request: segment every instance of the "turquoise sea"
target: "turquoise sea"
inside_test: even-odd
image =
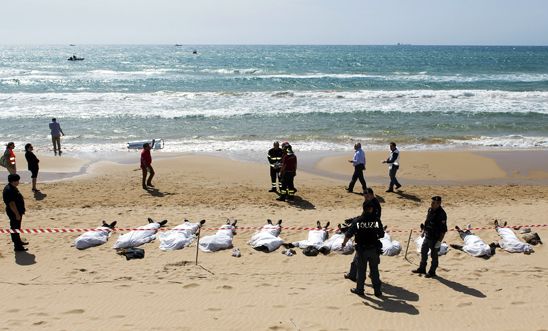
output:
[[[468,148],[493,150],[504,149],[548,149],[548,47],[416,46],[202,46],[149,45],[145,46],[87,45],[64,46],[0,46],[0,142],[14,141],[20,146],[29,141],[42,150],[50,149],[48,123],[52,117],[57,117],[66,134],[63,143],[67,151],[95,152],[125,150],[127,141],[163,137],[166,151],[189,152],[206,151],[265,151],[274,140],[288,140],[299,151],[349,151],[355,141],[360,141],[369,149],[385,149],[388,142],[393,140],[406,149]],[[83,57],[84,61],[66,61],[73,54]]]

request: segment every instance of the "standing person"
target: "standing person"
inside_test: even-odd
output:
[[[382,209],[380,203],[376,197],[372,188],[367,188],[363,195],[364,195],[364,201],[362,205],[363,210],[362,215],[357,217],[346,220],[345,223],[350,224],[364,216],[368,210],[373,214],[374,219],[381,221]],[[348,273],[344,274],[344,278],[356,281],[358,255],[355,253],[353,260],[350,265],[350,269]]]
[[[282,156],[283,156],[283,152],[279,145],[278,141],[273,142],[273,148],[270,149],[267,156],[270,166],[271,189],[270,188],[269,192],[277,192],[278,186],[276,181],[278,180],[279,185],[281,186],[281,172],[280,172]]]
[[[19,184],[20,176],[17,174],[10,174],[8,177],[8,182],[3,191],[3,199],[6,206],[6,213],[10,221],[10,229],[15,230],[19,230],[21,227],[22,217],[25,213],[25,206],[24,199],[17,187]],[[12,233],[11,238],[14,245],[14,251],[28,251],[24,246],[29,244],[21,240],[19,233]]]
[[[26,150],[25,156],[28,165],[28,169],[31,173],[32,185],[32,191],[35,192],[39,192],[39,191],[36,187],[37,176],[39,171],[39,160],[33,152],[33,147],[31,143],[27,143],[25,146],[25,152]]]
[[[296,176],[297,164],[297,158],[293,151],[291,145],[286,142],[282,146],[283,153],[282,160],[282,165],[280,170],[282,179],[282,186],[280,191],[281,195],[276,199],[280,201],[293,200],[295,193],[296,190],[294,186],[294,177]]]
[[[377,297],[382,297],[381,284],[378,267],[380,260],[380,255],[382,252],[382,243],[378,240],[384,237],[384,231],[382,223],[375,215],[372,206],[367,206],[366,211],[358,218],[353,221],[352,224],[346,232],[345,237],[342,243],[343,248],[351,237],[355,235],[355,243],[356,283],[356,287],[350,290],[353,294],[364,295],[365,277],[367,269],[367,264],[369,264],[371,281],[374,289],[374,295]]]
[[[424,234],[425,238],[421,250],[421,261],[418,269],[412,271],[413,273],[426,274],[426,278],[436,277],[436,270],[438,266],[438,252],[445,234],[447,231],[447,216],[441,205],[442,198],[439,196],[434,196],[432,199],[431,206],[428,211],[424,226]],[[429,250],[432,259],[430,268],[427,274],[426,270]]]
[[[354,146],[355,151],[353,159],[348,161],[353,164],[354,168],[354,172],[351,181],[346,189],[348,193],[352,193],[355,184],[358,178],[362,186],[362,192],[365,192],[367,187],[363,172],[364,172],[366,163],[365,152],[362,150],[361,143],[356,143]]]
[[[52,141],[54,150],[54,153],[56,156],[58,151],[59,155],[60,157],[62,153],[61,149],[60,140],[61,135],[65,136],[64,135],[64,133],[61,128],[59,123],[56,120],[56,118],[52,118],[52,122],[48,124],[51,132]]]
[[[151,165],[152,161],[151,152],[151,147],[149,143],[143,144],[143,149],[141,153],[141,157],[140,160],[141,164],[140,166],[142,170],[142,188],[147,190],[147,187],[154,187],[151,181],[155,174],[153,167]],[[147,178],[147,173],[149,173],[148,181]]]
[[[15,146],[14,142],[9,142],[6,146],[6,148],[3,155],[1,159],[1,162],[2,166],[6,167],[6,168],[10,174],[16,174],[16,159],[14,151]]]
[[[396,189],[400,189],[401,185],[396,178],[396,174],[399,168],[399,157],[400,155],[395,142],[390,142],[390,148],[391,152],[387,160],[386,160],[381,163],[387,163],[389,166],[389,174],[390,182],[388,190],[385,192],[394,192],[393,188],[395,184]]]

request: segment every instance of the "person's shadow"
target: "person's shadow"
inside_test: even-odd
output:
[[[159,189],[155,188],[148,187],[146,190],[147,193],[152,196],[157,197],[164,197],[167,195],[171,195],[174,193],[162,192]]]
[[[47,195],[48,194],[45,194],[39,191],[34,191],[34,196],[35,200],[38,200],[39,201],[44,199]]]
[[[19,265],[25,266],[28,265],[32,265],[36,263],[35,256],[34,254],[31,254],[25,251],[17,251],[19,252],[15,252],[15,262]]]
[[[435,279],[444,285],[458,292],[459,292],[472,296],[480,298],[485,298],[486,296],[485,294],[478,290],[459,283],[443,278],[438,275],[438,276],[433,279]]]
[[[294,199],[292,200],[288,200],[288,202],[289,204],[298,208],[307,210],[311,210],[316,208],[314,204],[313,204],[307,200],[304,199],[299,196],[294,196]]]
[[[397,194],[399,199],[404,199],[416,202],[421,202],[422,200],[421,198],[415,195],[406,193],[403,191],[396,191],[393,193]]]
[[[398,313],[405,313],[411,315],[418,315],[419,311],[416,307],[409,303],[409,301],[419,301],[419,295],[401,287],[384,283],[382,286],[383,293],[383,297],[379,298],[367,296],[362,297],[367,301],[363,301],[364,305],[372,308],[376,310],[380,310]]]

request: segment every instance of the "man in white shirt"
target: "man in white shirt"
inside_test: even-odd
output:
[[[353,164],[354,168],[354,172],[351,181],[346,189],[348,193],[352,193],[355,184],[358,178],[362,186],[362,192],[366,192],[367,187],[363,172],[364,172],[365,168],[366,161],[365,154],[361,147],[361,143],[356,143],[354,146],[355,151],[353,159],[348,161]]]

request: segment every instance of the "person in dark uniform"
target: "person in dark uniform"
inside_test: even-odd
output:
[[[345,224],[350,225],[364,215],[368,209],[368,208],[372,208],[371,211],[374,215],[375,219],[381,220],[382,209],[380,203],[376,197],[372,188],[367,188],[363,195],[364,197],[364,201],[362,205],[363,210],[362,215],[352,218],[345,220]],[[358,256],[359,255],[355,254],[353,260],[350,265],[350,269],[349,272],[344,274],[344,278],[356,281],[357,265]]]
[[[25,213],[25,206],[24,199],[17,187],[19,184],[20,176],[17,174],[10,174],[8,177],[8,182],[3,191],[3,199],[6,206],[6,213],[10,221],[10,229],[15,230],[21,228],[22,217]],[[19,233],[12,233],[11,236],[15,251],[26,251],[25,245],[29,244],[21,240]]]
[[[280,192],[281,195],[276,200],[282,201],[289,200],[293,200],[296,190],[294,186],[294,177],[296,176],[297,162],[297,156],[293,153],[291,145],[288,143],[284,143],[282,146],[283,153],[282,160],[282,165],[280,170],[282,178],[282,186]]]
[[[32,191],[35,192],[39,192],[39,191],[36,187],[37,177],[39,170],[39,160],[33,152],[33,148],[32,144],[28,143],[25,146],[25,152],[26,150],[25,156],[28,165],[28,169],[31,173],[32,185]]]
[[[382,222],[375,215],[372,206],[367,206],[365,211],[360,218],[356,218],[345,234],[345,238],[342,244],[342,248],[352,236],[355,236],[356,264],[356,287],[350,290],[353,294],[364,295],[365,276],[368,263],[369,264],[371,281],[374,289],[374,295],[381,298],[382,294],[378,266],[380,262],[380,255],[382,252],[382,243],[378,240],[384,236],[384,232]]]
[[[269,192],[277,192],[278,187],[277,180],[281,187],[281,173],[280,171],[281,167],[281,163],[283,152],[279,145],[278,141],[273,142],[273,148],[269,149],[267,157],[270,165],[270,174],[272,186]]]
[[[438,266],[438,252],[445,234],[447,231],[447,214],[441,206],[442,197],[438,196],[434,196],[432,199],[431,206],[428,210],[427,216],[424,225],[424,231],[423,235],[425,236],[421,250],[421,261],[418,269],[413,270],[412,273],[422,274],[426,274],[426,278],[436,277],[436,270]],[[426,270],[429,250],[432,259],[430,268],[427,274]]]

